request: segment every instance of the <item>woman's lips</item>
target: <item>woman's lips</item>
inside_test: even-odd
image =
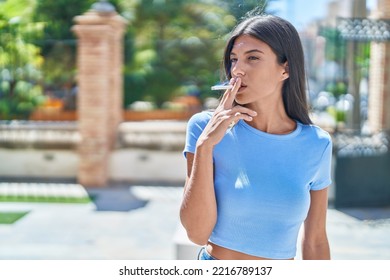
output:
[[[245,85],[241,85],[239,89],[238,88],[238,92],[240,92],[246,89],[248,87]]]

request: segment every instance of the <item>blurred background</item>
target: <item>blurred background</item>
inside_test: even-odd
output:
[[[308,94],[313,122],[333,135],[333,182],[329,193],[330,235],[336,245],[336,258],[390,258],[390,154],[389,150],[390,110],[390,0],[271,0],[267,1],[243,0],[117,0],[105,1],[83,0],[0,0],[0,237],[0,259],[40,259],[44,258],[161,259],[188,258],[196,248],[186,239],[178,222],[178,212],[186,171],[183,151],[187,121],[194,113],[217,107],[219,95],[209,89],[213,85],[224,80],[221,65],[224,44],[230,30],[243,18],[249,14],[264,12],[281,16],[295,25],[300,34],[306,57]],[[367,244],[372,248],[358,250],[367,233],[383,243]]]

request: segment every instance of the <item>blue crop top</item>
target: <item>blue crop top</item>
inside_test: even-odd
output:
[[[317,126],[313,125],[305,125],[298,122],[295,130],[289,134],[281,135],[269,134],[253,128],[241,119],[232,129],[228,130],[221,142],[215,146],[213,151],[214,171],[214,183],[217,205],[217,221],[209,240],[214,244],[250,255],[274,259],[286,259],[295,257],[297,240],[300,227],[307,216],[310,203],[310,190],[321,190],[331,184],[331,170],[332,144],[329,134]],[[188,123],[186,141],[184,152],[195,153],[196,142],[212,115],[212,112],[201,112],[193,116]]]

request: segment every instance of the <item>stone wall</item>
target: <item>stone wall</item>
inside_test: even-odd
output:
[[[150,121],[146,122],[123,122],[118,126],[117,139],[107,159],[107,183],[111,181],[144,182],[184,184],[186,170],[186,163],[182,153],[184,147],[186,126],[187,122],[183,121]],[[78,168],[80,164],[80,156],[77,149],[80,139],[80,135],[76,122],[21,122],[0,123],[0,159],[7,159],[7,162],[0,164],[0,178],[38,178],[64,179],[78,180]]]

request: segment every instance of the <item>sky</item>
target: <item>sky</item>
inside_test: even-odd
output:
[[[332,0],[278,0],[274,1],[270,1],[269,5],[269,9],[277,11],[276,14],[277,15],[288,20],[299,30],[303,29],[302,28],[313,20],[323,18],[327,13],[327,4]],[[375,6],[377,0],[367,0],[367,5],[369,8]]]
[[[279,0],[275,1],[270,1],[269,6],[269,10],[273,10],[277,12],[275,14],[289,21],[299,30],[306,25],[311,21],[315,19],[324,17],[326,15],[327,7],[328,0]]]

